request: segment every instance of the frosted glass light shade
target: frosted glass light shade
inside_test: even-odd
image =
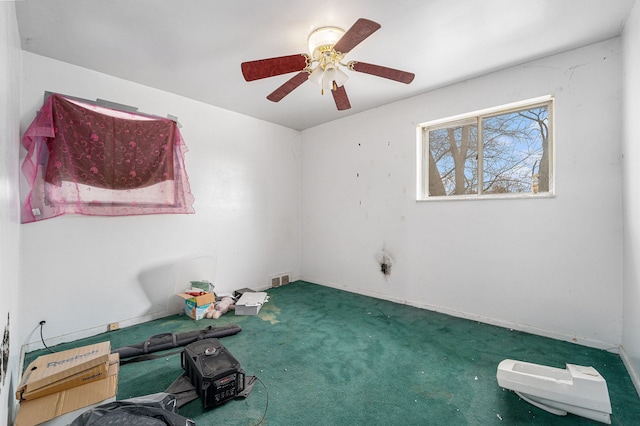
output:
[[[321,85],[324,73],[321,67],[317,66],[309,75],[308,80],[314,83],[314,84]]]
[[[323,27],[317,29],[310,34],[308,40],[308,45],[311,56],[315,59],[317,59],[315,51],[319,48],[325,46],[332,46],[336,44],[344,34],[346,32],[340,28],[336,27]]]
[[[336,70],[334,78],[333,78],[336,83],[338,87],[342,86],[345,84],[349,77],[348,76],[340,67],[336,67],[335,70]]]
[[[309,75],[308,79],[315,84],[322,86],[326,90],[333,90],[333,82],[335,81],[337,87],[342,86],[349,79],[348,75],[337,66],[329,62],[323,71],[322,66],[317,66]]]
[[[325,69],[322,84],[323,89],[327,90],[331,90],[333,87],[333,81],[335,80],[336,72],[336,68],[331,64],[329,64]]]

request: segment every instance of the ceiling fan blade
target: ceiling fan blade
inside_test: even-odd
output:
[[[359,18],[352,26],[340,39],[334,46],[335,51],[345,54],[350,51],[368,37],[380,28],[380,24],[367,19]]]
[[[290,79],[270,94],[266,98],[274,102],[278,102],[295,89],[302,84],[308,80],[308,75],[309,75],[306,71],[302,71]]]
[[[245,62],[241,64],[242,73],[246,81],[251,81],[302,70],[306,67],[308,56],[304,54],[291,55],[271,58]]]
[[[350,102],[345,89],[344,86],[339,86],[335,90],[331,90],[336,106],[338,110],[346,110],[351,108]]]
[[[393,80],[407,84],[411,83],[415,76],[415,74],[399,70],[377,65],[353,61],[348,63],[348,67],[354,71],[365,73]]]

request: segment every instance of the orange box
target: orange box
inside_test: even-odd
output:
[[[210,310],[215,302],[215,292],[201,292],[204,293],[196,297],[187,293],[180,293],[176,296],[183,298],[185,301],[185,314],[195,320],[199,320],[203,318],[206,312]]]

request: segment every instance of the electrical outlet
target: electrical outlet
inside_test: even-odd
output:
[[[110,323],[108,326],[108,331],[114,331],[119,329],[119,323],[117,322],[113,322],[115,323]]]

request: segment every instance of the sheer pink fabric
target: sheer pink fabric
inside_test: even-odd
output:
[[[187,150],[175,122],[168,119],[118,111],[77,101],[54,93],[48,98],[21,140],[28,153],[21,167],[29,188],[22,210],[22,224],[37,221],[69,213],[109,216],[174,213],[193,213],[193,199],[184,165],[184,154]]]

